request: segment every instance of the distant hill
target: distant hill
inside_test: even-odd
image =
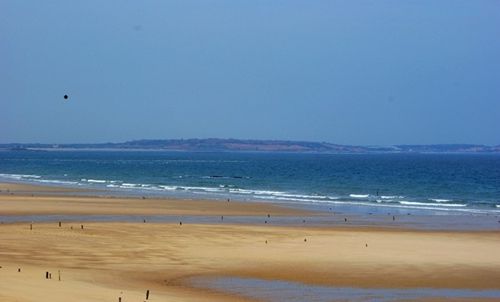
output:
[[[178,151],[219,152],[279,152],[302,153],[500,153],[500,146],[493,146],[466,144],[409,145],[375,146],[364,146],[342,145],[325,142],[292,141],[278,140],[261,140],[227,139],[210,138],[208,139],[177,139],[155,140],[137,140],[120,143],[74,144],[0,144],[0,149],[16,151],[57,150],[151,150]]]

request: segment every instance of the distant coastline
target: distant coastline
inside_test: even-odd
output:
[[[97,143],[75,144],[53,144],[31,143],[14,143],[0,144],[0,150],[7,151],[101,151],[109,150],[114,151],[180,151],[203,152],[268,152],[291,153],[322,153],[326,154],[347,153],[359,154],[370,153],[500,153],[500,145],[494,146],[471,144],[447,144],[413,145],[367,146],[344,145],[325,142],[292,141],[286,140],[262,140],[228,139],[209,138],[207,139],[190,139],[136,140],[119,143]]]

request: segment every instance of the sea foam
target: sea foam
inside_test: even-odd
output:
[[[449,202],[452,200],[446,199],[437,199],[432,198],[428,199],[439,203],[447,202]]]
[[[42,177],[38,175],[26,174],[0,174],[0,177],[14,179],[18,180],[27,179],[39,179]]]
[[[417,202],[405,201],[401,201],[398,203],[405,205],[423,206],[432,207],[466,207],[466,204],[443,204],[427,203]]]
[[[90,183],[106,183],[106,180],[94,179],[88,179],[87,182]]]
[[[365,198],[369,197],[369,194],[350,194],[349,196],[353,198]]]

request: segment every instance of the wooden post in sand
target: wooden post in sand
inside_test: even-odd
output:
[[[150,299],[149,298],[149,294],[150,292],[148,289],[146,292],[146,300]]]
[[[61,281],[61,273],[59,269],[58,272],[58,281]]]
[[[30,230],[32,230],[32,222],[30,225]]]
[[[61,226],[61,222],[60,220],[58,224],[59,226],[60,228]]]
[[[120,296],[118,299],[118,302],[122,302],[122,298]]]

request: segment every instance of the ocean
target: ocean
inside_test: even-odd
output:
[[[104,189],[117,194],[130,195],[169,196],[187,198],[203,198],[249,200],[288,204],[317,209],[337,207],[359,211],[386,211],[392,209],[403,211],[416,210],[437,213],[500,213],[500,155],[494,154],[306,154],[262,153],[217,153],[122,151],[1,151],[0,156],[0,180],[52,185]]]

